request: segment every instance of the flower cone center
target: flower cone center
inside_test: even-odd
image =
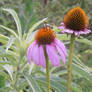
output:
[[[88,27],[88,19],[85,12],[83,11],[84,10],[79,7],[76,8],[74,8],[69,11],[65,16],[64,19],[64,23],[67,28],[71,29],[76,31],[77,29],[77,31],[82,30]]]
[[[39,45],[40,45],[43,44],[41,45],[49,44],[53,42],[55,37],[55,32],[54,34],[53,30],[48,27],[44,27],[44,28],[39,29],[35,37],[36,40]]]

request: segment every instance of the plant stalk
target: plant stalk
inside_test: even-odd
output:
[[[71,78],[72,66],[72,59],[74,51],[75,38],[75,35],[73,33],[71,36],[70,45],[70,49],[68,61],[68,73],[67,86],[67,91],[65,92],[70,92],[71,88]]]
[[[50,78],[49,67],[49,63],[48,56],[46,52],[46,47],[44,47],[45,56],[46,60],[46,70],[47,82],[47,92],[50,92]]]
[[[21,56],[19,56],[18,62],[16,67],[15,78],[14,86],[15,92],[17,92],[17,83],[19,78],[20,66],[21,60]]]

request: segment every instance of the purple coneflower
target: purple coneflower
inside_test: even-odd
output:
[[[66,92],[70,92],[71,91],[70,87],[71,89],[71,82],[72,76],[71,75],[72,71],[71,73],[72,69],[72,61],[74,50],[75,41],[76,37],[78,37],[82,34],[87,34],[91,32],[92,31],[88,29],[88,26],[89,22],[85,12],[79,7],[78,7],[71,9],[65,16],[63,22],[59,28],[60,29],[64,30],[62,32],[62,33],[71,34],[70,45],[70,49],[68,61],[68,75],[67,79],[68,77],[67,82],[67,88]]]
[[[37,33],[36,32],[35,41],[31,44],[30,45],[28,49],[27,54],[27,55],[29,63],[31,64],[31,61],[32,59],[37,66],[41,66],[45,68],[46,66],[46,60],[44,52],[44,45],[46,48],[46,52],[48,56],[48,57],[54,66],[59,66],[60,64],[60,57],[61,55],[61,58],[64,64],[65,64],[66,60],[66,58],[67,54],[65,45],[60,41],[61,40],[56,39],[55,32],[54,34],[53,30],[48,27],[44,27],[40,29],[39,29]],[[60,54],[60,56],[58,55]],[[59,51],[59,54],[58,53]]]
[[[58,28],[63,30],[62,33],[73,34],[75,34],[75,36],[80,36],[82,34],[87,34],[91,32],[88,28],[88,26],[89,22],[85,12],[84,11],[84,10],[79,7],[78,7],[71,9],[65,16],[63,22],[62,22],[60,27]]]

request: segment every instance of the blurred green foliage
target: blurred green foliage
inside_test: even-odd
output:
[[[63,20],[64,15],[68,12],[67,11],[74,7],[79,6],[83,8],[87,14],[87,15],[89,19],[89,27],[92,31],[92,0],[48,0],[48,3],[46,4],[43,2],[46,0],[0,0],[0,24],[1,24],[12,29],[16,31],[17,34],[17,29],[16,24],[13,18],[9,13],[2,11],[2,8],[9,8],[14,9],[17,13],[19,17],[21,23],[22,29],[22,34],[27,33],[30,27],[32,27],[37,21],[42,19],[46,17],[48,17],[48,23],[54,25],[59,26],[60,24]],[[89,46],[89,45],[77,42],[76,45],[75,49],[76,47],[75,53],[78,58],[86,65],[83,66],[87,67],[92,73],[92,45]],[[92,92],[92,82],[89,80],[87,80],[87,77],[88,79],[91,78],[82,71],[78,71],[81,69],[77,67],[78,68],[72,68],[74,69],[73,74],[73,82],[77,84],[80,89],[81,86],[82,92]],[[35,73],[39,75],[39,73],[41,73],[41,75],[44,75],[44,72],[38,72],[42,69],[40,69],[35,67],[34,70],[33,72],[32,70],[32,77],[28,76],[28,78],[25,77],[27,81],[31,80],[33,82],[35,79],[40,86],[47,84],[44,82],[45,78],[35,78]],[[57,71],[53,69],[51,70],[54,71],[55,74],[53,75],[58,75],[58,76],[62,77],[63,80],[66,80],[66,71],[61,71],[60,69]],[[23,78],[21,78],[21,80],[20,87],[22,86],[24,91],[25,92],[29,92],[26,90],[32,90],[28,85]],[[3,87],[5,84],[5,79],[1,74],[0,76],[0,87]],[[11,40],[12,39],[10,36],[11,34],[3,29],[0,28],[0,33],[10,37]],[[92,41],[92,34],[89,35],[85,36],[83,36],[91,41]],[[61,79],[56,78],[58,79],[57,81],[64,85],[66,85],[66,82],[61,80]],[[7,42],[9,39],[10,38],[4,38],[4,40],[8,40],[4,42],[5,44],[5,45],[2,46],[5,48],[6,44],[8,44]],[[56,87],[55,86],[56,80],[54,81],[53,82],[54,78],[52,76],[52,86]],[[8,60],[12,60],[11,61],[15,58],[14,57],[10,59],[8,55]],[[61,90],[60,86],[58,83],[57,85],[60,91]],[[1,47],[0,50],[0,51],[4,53],[4,51]],[[25,58],[23,58],[23,65],[25,62]],[[1,61],[6,59],[5,58],[1,59],[0,57],[0,59]],[[79,62],[76,58],[76,63]],[[44,90],[44,87],[42,87],[40,88]],[[69,46],[69,44],[65,44],[67,45],[68,48]],[[15,61],[10,63],[14,63],[13,66],[15,63]],[[14,71],[15,69],[17,67],[14,67]],[[28,69],[24,71],[27,72]],[[80,92],[78,91],[73,91],[76,92]],[[3,62],[0,62],[1,65],[2,63]],[[32,85],[35,85],[35,81],[34,84]],[[7,91],[9,89],[8,87]],[[75,90],[74,87],[73,90]],[[1,41],[1,37],[0,39]],[[53,72],[51,73],[53,74]],[[86,73],[88,74],[90,73]],[[22,77],[24,76],[20,76]],[[32,79],[33,77],[33,81]],[[77,88],[76,90],[78,90]],[[79,66],[80,68],[80,65]],[[0,91],[1,92],[1,89]]]
[[[0,76],[0,88],[4,87],[5,85],[5,77],[1,75]]]
[[[88,15],[90,19],[92,19],[92,15],[91,17],[92,11],[91,12],[92,6],[92,1],[90,0],[48,0],[48,4],[46,6],[44,3],[45,0],[36,0],[36,7],[35,5],[37,14],[38,15],[40,16],[38,18],[40,19],[46,17],[50,18],[49,19],[49,23],[56,24],[56,25],[60,25],[60,24],[62,21],[64,16],[68,11],[69,10],[74,7],[75,7],[79,6],[83,8]]]
[[[0,0],[0,5],[1,9],[0,8],[1,11],[0,12],[0,20],[1,22],[0,23],[3,24],[3,25],[15,30],[17,30],[15,24],[14,20],[11,15],[5,12],[2,12],[1,8],[2,9],[3,8],[9,8],[13,9],[17,12],[21,22],[23,32],[24,32],[28,31],[29,27],[31,27],[37,20],[37,15],[36,17],[34,6],[35,8],[35,1],[33,0],[17,0],[19,1],[15,0]]]

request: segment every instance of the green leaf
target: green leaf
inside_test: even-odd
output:
[[[0,88],[4,87],[5,85],[5,77],[1,75],[0,76]]]
[[[16,23],[18,32],[20,38],[22,38],[22,33],[20,21],[16,12],[12,9],[2,9],[5,11],[9,12],[13,17]]]
[[[72,67],[73,71],[75,71],[83,77],[87,79],[87,80],[91,82],[90,80],[92,80],[92,75],[88,69],[86,68],[84,68],[74,63],[72,63]]]
[[[81,43],[88,44],[86,45],[91,45],[92,47],[92,41],[88,40],[88,39],[81,37],[79,38],[78,38],[75,40]],[[61,35],[62,34],[58,34],[56,35],[58,39],[63,40],[70,40],[70,35],[63,34]]]
[[[5,39],[0,39],[0,42],[4,44],[8,44],[8,41],[4,40]]]
[[[12,35],[9,39],[8,43],[6,47],[6,52],[7,52],[9,48],[10,48],[14,41],[14,37]]]
[[[51,89],[55,90],[57,92],[66,92],[66,90],[65,86],[60,83],[56,80],[52,78],[50,78],[50,83]],[[37,82],[41,84],[39,85],[46,87],[47,81],[46,82],[46,77],[40,77],[42,78],[36,78],[36,80],[39,81]]]
[[[0,47],[0,54],[4,54],[5,52],[4,48],[1,46]]]
[[[28,41],[29,38],[32,33],[32,31],[33,31],[42,23],[48,19],[46,18],[44,18],[44,19],[38,22],[31,27],[28,32],[26,40]]]
[[[13,67],[10,65],[7,64],[2,67],[9,73],[11,80],[13,80],[13,75],[12,77],[13,71]]]
[[[86,44],[92,46],[92,41],[89,40],[85,38],[81,37],[80,39],[77,39],[78,42]]]
[[[38,84],[32,76],[27,77],[29,76],[24,76],[26,80],[30,86],[32,88],[33,92],[42,92],[39,85]]]
[[[18,35],[14,32],[15,31],[11,29],[2,25],[0,25],[0,27],[6,30],[11,33],[13,34],[11,35],[14,35],[18,40]]]
[[[31,63],[29,71],[29,75],[31,75],[32,71],[32,70],[34,67],[34,63]]]
[[[24,79],[21,78],[18,82],[17,85],[18,86],[17,90],[20,90],[24,88],[28,85],[28,82]]]
[[[6,36],[2,34],[0,34],[0,39],[7,40],[5,41],[9,40],[9,37]]]
[[[10,89],[12,88],[6,87],[2,87],[4,88],[0,88],[0,92],[11,92]]]

